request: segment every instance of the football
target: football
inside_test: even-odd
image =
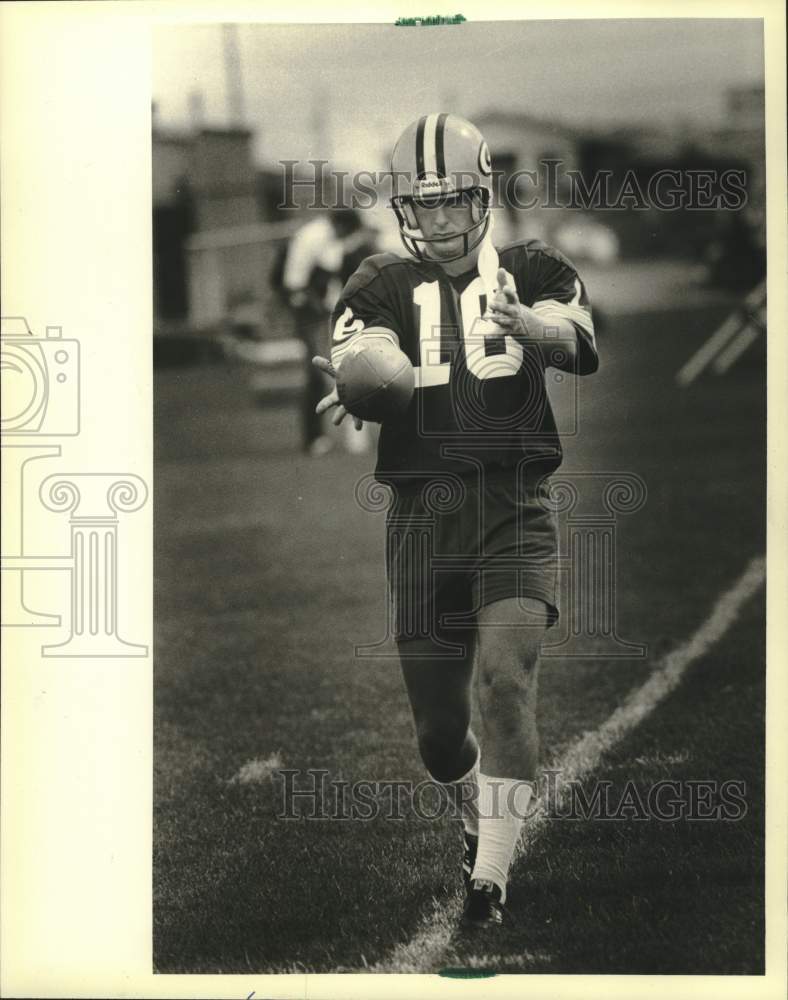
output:
[[[351,414],[367,421],[379,422],[403,414],[407,408],[414,393],[415,379],[413,368],[407,356],[387,337],[361,337],[349,349],[340,363],[336,381],[339,400]]]

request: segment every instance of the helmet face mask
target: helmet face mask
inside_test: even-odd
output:
[[[474,125],[457,115],[443,113],[424,116],[408,126],[398,141],[392,154],[391,169],[396,192],[389,202],[398,220],[401,239],[408,252],[418,260],[445,263],[463,258],[480,245],[489,229],[492,194],[492,169],[487,144]],[[460,231],[425,236],[420,227],[416,210],[419,206],[427,210],[442,207],[450,209],[466,207],[470,209],[470,224]],[[440,245],[462,237],[462,249],[451,256],[440,252]]]
[[[398,219],[401,239],[409,253],[420,260],[450,262],[466,256],[481,243],[489,228],[490,216],[489,191],[479,185],[443,195],[423,198],[415,198],[408,195],[392,197],[390,203]],[[426,209],[466,207],[471,210],[471,224],[460,231],[429,237],[422,234],[414,206]],[[451,256],[438,253],[433,256],[428,252],[430,247],[456,240],[462,236],[463,250]]]

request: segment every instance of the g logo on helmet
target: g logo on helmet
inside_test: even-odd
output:
[[[483,176],[490,176],[492,172],[492,166],[490,153],[488,145],[486,141],[483,141],[480,146],[478,160],[479,168]]]

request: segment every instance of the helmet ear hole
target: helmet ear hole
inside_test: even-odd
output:
[[[407,225],[411,230],[419,229],[419,224],[411,200],[403,201],[402,208],[403,214]]]
[[[395,212],[400,228],[415,230],[419,230],[419,224],[411,200],[403,196],[399,196],[391,199],[390,203]]]
[[[485,188],[478,187],[471,190],[471,215],[472,219],[475,224],[481,223],[485,217],[489,200],[489,193]]]

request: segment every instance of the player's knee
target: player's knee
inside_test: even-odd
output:
[[[482,703],[493,703],[505,711],[509,708],[518,712],[527,697],[530,689],[529,678],[527,673],[518,669],[504,670],[493,666],[487,669],[480,668],[480,687],[479,692]]]
[[[522,630],[515,628],[489,628],[479,632],[478,660],[480,676],[483,683],[491,683],[495,680],[501,683],[508,683],[507,677],[514,683],[523,683],[535,669],[538,663],[541,644],[544,634],[544,630],[534,629]]]
[[[478,639],[480,656],[484,659],[496,661],[519,661],[526,670],[535,663],[538,658],[540,647],[551,620],[551,611],[547,604],[537,599],[520,597],[505,599],[491,604],[481,609],[478,618]]]
[[[509,634],[490,638],[487,643],[480,643],[478,663],[480,697],[487,703],[495,703],[504,712],[510,707],[517,712],[535,690],[539,657],[539,641]]]

